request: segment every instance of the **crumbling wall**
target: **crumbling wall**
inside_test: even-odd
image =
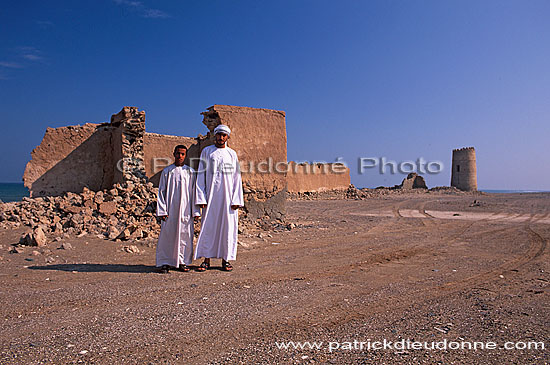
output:
[[[95,191],[111,187],[113,179],[113,162],[111,148],[112,127],[108,125],[103,125],[88,123],[81,126],[71,126],[56,128],[47,128],[45,135],[40,145],[35,148],[31,154],[32,159],[27,163],[23,177],[24,185],[29,189],[31,197],[60,195],[66,192],[80,192],[85,187]]]
[[[115,128],[113,134],[112,155],[117,164],[114,171],[114,183],[122,183],[127,181],[142,182],[146,180],[144,157],[145,111],[139,111],[137,107],[125,107],[118,113],[111,116],[111,126]]]
[[[145,111],[140,112],[136,107],[124,107],[120,112],[112,116],[110,124],[96,124],[88,123],[82,126],[72,126],[56,128],[48,128],[40,145],[35,148],[31,154],[31,160],[27,164],[23,178],[24,184],[30,191],[31,197],[60,195],[66,192],[81,192],[85,186],[92,191],[97,191],[110,188],[116,183],[120,183],[128,181],[142,182],[146,179],[144,160]]]
[[[407,176],[398,187],[398,188],[406,190],[417,189],[427,189],[427,186],[425,182],[424,178],[416,173],[409,173]]]
[[[255,219],[267,216],[273,219],[282,219],[286,212],[286,171],[278,172],[276,167],[287,164],[287,144],[285,115],[283,111],[223,105],[214,105],[202,113],[204,117],[203,122],[208,128],[211,136],[215,127],[220,124],[228,125],[233,130],[227,145],[237,152],[241,167],[245,200],[245,210],[249,219]]]
[[[319,163],[315,164],[303,163],[297,163],[290,161],[288,165],[287,181],[288,185],[288,192],[292,193],[315,192],[320,192],[330,190],[347,190],[350,184],[350,170],[342,164],[334,163]]]
[[[310,165],[315,169],[331,168],[325,174],[305,173],[305,167],[298,166],[297,170],[290,169],[287,163],[286,126],[284,111],[222,105],[214,105],[203,113],[203,122],[209,130],[208,135],[194,138],[145,133],[145,113],[134,107],[125,107],[111,118],[111,123],[64,127],[55,129],[49,127],[42,142],[32,153],[32,159],[27,165],[24,177],[25,184],[31,192],[31,196],[59,195],[68,192],[80,193],[86,187],[93,191],[108,189],[119,182],[130,186],[144,182],[149,178],[157,185],[160,171],[173,161],[173,149],[178,143],[188,147],[187,163],[196,170],[201,149],[213,143],[212,131],[221,123],[228,125],[233,130],[227,145],[237,152],[241,165],[246,217],[252,220],[265,217],[272,219],[282,219],[285,214],[287,179],[292,192],[346,189],[350,183],[349,170],[341,165],[339,174],[332,168],[338,164]]]

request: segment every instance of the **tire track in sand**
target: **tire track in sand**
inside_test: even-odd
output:
[[[500,275],[518,270],[544,254],[547,249],[547,240],[541,235],[532,229],[529,224],[524,224],[521,230],[528,236],[529,248],[522,253],[494,268],[475,275],[441,285],[438,285],[384,298],[368,304],[351,309],[347,303],[336,303],[323,309],[315,308],[317,326],[338,326],[349,321],[368,318],[373,315],[386,313],[389,307],[392,311],[401,310],[413,305],[438,299],[488,282],[500,280]],[[292,319],[285,324],[285,329],[275,333],[288,332],[289,328],[304,329],[309,326],[298,320]],[[506,227],[492,231],[493,233],[520,228],[515,224],[514,227]],[[473,222],[461,231],[464,232],[477,222]],[[319,322],[319,313],[323,313],[324,321]],[[460,233],[456,238],[460,237]]]

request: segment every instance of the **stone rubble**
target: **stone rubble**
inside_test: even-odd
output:
[[[287,199],[292,200],[361,200],[388,195],[411,194],[428,194],[432,193],[460,195],[467,194],[465,192],[453,187],[435,187],[430,189],[424,188],[402,188],[401,184],[393,187],[385,187],[381,186],[374,189],[366,188],[358,189],[351,183],[346,191],[340,189],[334,190],[330,190],[315,192],[287,193]],[[482,195],[482,192],[477,192],[474,194]],[[407,183],[407,178],[403,181]]]
[[[95,192],[85,188],[81,194],[66,192],[63,196],[51,197],[25,198],[18,202],[4,203],[0,205],[0,227],[9,229],[25,226],[30,229],[20,238],[20,244],[27,246],[44,246],[49,242],[60,241],[62,237],[81,237],[87,235],[93,235],[111,240],[129,240],[156,239],[160,230],[155,214],[158,189],[150,182],[138,183],[128,181],[121,184],[116,184],[112,189]]]
[[[66,193],[62,196],[50,197],[25,198],[21,201],[0,204],[0,228],[12,229],[24,226],[29,228],[20,238],[20,246],[33,246],[42,247],[51,242],[59,242],[69,237],[80,237],[91,235],[114,241],[138,241],[145,240],[147,245],[153,244],[158,237],[160,226],[155,214],[158,189],[153,187],[152,183],[144,179],[140,181],[126,181],[106,190],[95,192],[86,188],[80,193]],[[361,200],[391,194],[431,193],[466,194],[456,188],[440,187],[429,189],[401,189],[381,187],[374,189],[358,189],[351,184],[347,190],[331,190],[319,192],[287,193],[287,198],[293,200],[344,199]],[[254,221],[247,220],[245,211],[239,225],[239,234],[245,237],[254,237],[257,230],[272,231],[292,230],[296,226],[281,219],[274,219],[267,215]],[[125,246],[125,252],[138,253],[132,246]],[[200,221],[194,225],[196,237],[200,230]],[[18,247],[14,247],[11,252],[18,253],[22,250]],[[70,245],[66,244],[63,248],[70,249]]]
[[[149,246],[154,245],[160,232],[160,223],[155,214],[158,188],[154,188],[152,183],[143,180],[139,182],[129,181],[117,184],[111,189],[95,192],[86,188],[80,193],[66,193],[62,196],[57,196],[30,198],[26,197],[21,201],[0,204],[0,228],[12,229],[24,226],[29,228],[20,238],[19,246],[36,246],[41,247],[54,242],[60,242],[69,237],[82,237],[87,235],[113,241],[140,241]],[[245,237],[253,236],[248,232],[260,229],[270,231],[290,230],[291,226],[282,219],[274,219],[266,215],[253,222],[248,219],[244,210],[239,223],[239,233]],[[194,226],[196,237],[200,231],[200,220]],[[69,249],[69,244],[62,244],[62,248]]]
[[[130,245],[126,246],[123,246],[122,251],[129,253],[140,253],[140,252],[139,248],[135,245]]]
[[[15,246],[9,251],[9,253],[16,254],[23,253],[25,252],[24,248]]]
[[[38,226],[31,232],[25,233],[20,239],[20,244],[28,246],[36,246],[41,247],[46,245],[47,243],[47,239],[43,230],[42,227]]]

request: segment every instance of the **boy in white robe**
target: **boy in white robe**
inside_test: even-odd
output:
[[[238,232],[238,209],[244,205],[242,183],[237,155],[235,151],[225,145],[231,132],[227,125],[219,125],[214,129],[215,139],[215,144],[204,148],[201,154],[196,186],[196,199],[195,203],[203,209],[203,220],[194,258],[204,257],[204,262],[199,266],[198,271],[204,271],[210,268],[210,258],[222,258],[222,270],[229,271],[233,268],[229,261],[236,259]]]
[[[182,145],[177,145],[174,150],[174,164],[167,167],[162,171],[160,179],[157,203],[157,216],[162,220],[160,233],[156,250],[156,266],[160,268],[160,273],[168,273],[171,267],[178,268],[182,271],[187,272],[192,261],[193,251],[193,221],[198,219],[200,215],[199,210],[194,203],[194,189],[196,177],[195,171],[183,163],[188,149]]]

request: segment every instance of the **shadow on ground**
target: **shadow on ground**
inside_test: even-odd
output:
[[[112,272],[141,273],[153,273],[157,272],[156,266],[140,265],[109,264],[52,264],[54,265],[34,266],[29,266],[28,269],[35,270],[51,270],[66,271],[70,272],[74,271],[79,272]]]

